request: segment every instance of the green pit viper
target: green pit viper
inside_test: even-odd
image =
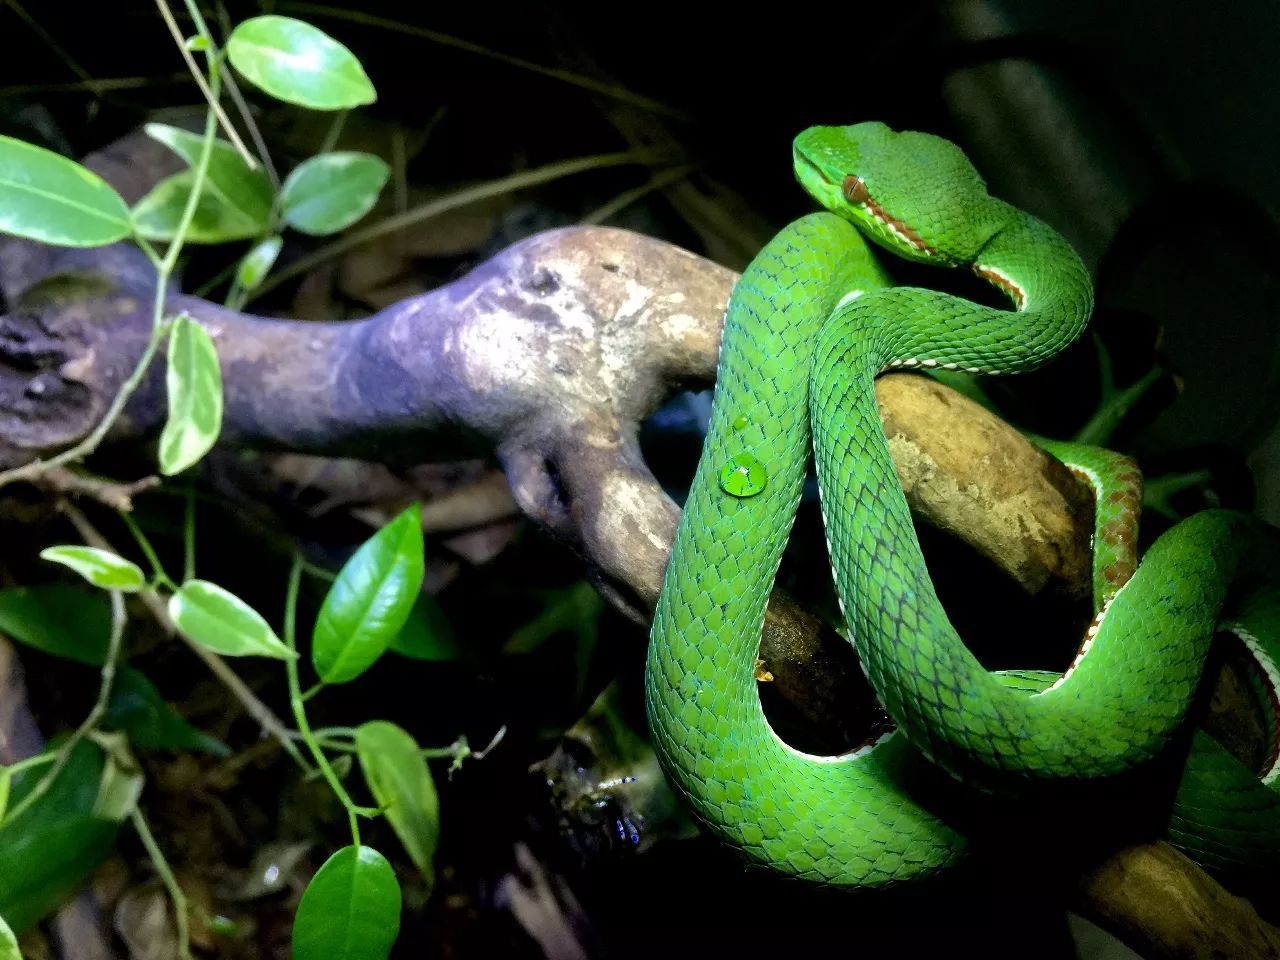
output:
[[[1280,535],[1242,514],[1222,510],[1201,512],[1167,530],[1135,564],[1136,471],[1116,454],[1046,441],[1042,444],[1092,482],[1095,492],[1094,622],[1067,673],[988,673],[957,636],[932,586],[879,419],[872,380],[886,368],[941,368],[1000,375],[1029,370],[1049,360],[1082,334],[1093,305],[1088,271],[1064,238],[1040,220],[988,195],[984,181],[957,146],[936,136],[864,123],[807,129],[793,144],[798,182],[826,209],[789,224],[755,257],[734,289],[727,310],[709,431],[678,529],[653,624],[646,671],[646,711],[661,766],[704,825],[755,863],[835,887],[880,887],[937,873],[963,859],[972,844],[962,832],[920,801],[910,773],[922,756],[963,782],[1016,791],[1049,779],[1076,782],[1112,777],[1162,754],[1176,738],[1196,692],[1215,629],[1233,629],[1253,658],[1269,729],[1276,729],[1280,650]],[[798,505],[812,449],[830,558],[846,631],[896,732],[840,757],[809,756],[786,745],[771,728],[759,703],[755,667],[765,608]],[[1274,749],[1261,774],[1245,767],[1208,736],[1196,731],[1166,827],[1168,838],[1212,869],[1255,868],[1280,863],[1280,766]],[[930,289],[893,286],[867,241],[909,260],[971,270],[1007,295],[1014,309],[997,309]]]

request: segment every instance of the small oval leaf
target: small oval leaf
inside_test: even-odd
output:
[[[363,217],[372,209],[390,174],[390,167],[377,156],[359,152],[333,152],[312,157],[293,170],[283,185],[281,199],[283,218],[294,228],[311,235],[325,235],[343,230]]]
[[[3,917],[0,917],[0,960],[21,960],[21,956],[16,938]]]
[[[132,215],[137,234],[148,240],[169,241],[174,238],[192,188],[194,177],[192,170],[185,170],[159,181],[133,208]],[[215,244],[251,238],[260,234],[265,226],[246,216],[211,189],[206,182],[183,240],[189,243]]]
[[[21,643],[50,654],[93,666],[101,666],[105,660],[111,628],[110,602],[104,594],[71,584],[45,584],[28,587],[19,587],[0,590],[0,632]]]
[[[228,141],[213,139],[206,174],[206,189],[263,230],[269,221],[273,197],[271,182],[263,169],[252,169],[237,150]],[[170,148],[193,168],[198,162],[204,145],[202,136],[178,127],[157,123],[149,123],[143,128],[149,136]]]
[[[292,942],[294,960],[386,960],[399,931],[401,906],[401,891],[393,869],[386,859],[372,847],[344,847],[332,855],[311,880],[298,906],[293,929]]]
[[[166,379],[169,405],[168,417],[159,442],[160,472],[171,476],[184,470],[200,460],[216,441],[220,431],[223,408],[222,381],[217,352],[212,339],[203,327],[184,314],[175,319],[168,344],[168,366]]]
[[[41,558],[66,566],[78,573],[94,586],[124,592],[136,592],[145,585],[145,576],[139,567],[109,551],[88,546],[61,545],[47,548],[40,553]]]
[[[382,655],[406,621],[421,587],[424,573],[423,544],[419,504],[413,504],[362,545],[342,569],[330,589],[319,613],[313,633],[313,663],[318,674],[325,683],[345,683],[360,675]]]
[[[91,247],[113,243],[131,235],[132,229],[128,207],[112,187],[88,169],[54,152],[10,137],[0,136],[0,231],[49,244],[78,247]]]
[[[283,240],[279,235],[266,238],[255,245],[242,259],[237,268],[236,281],[244,291],[251,291],[257,288],[273,266],[282,248]]]
[[[357,753],[365,780],[410,857],[427,882],[429,892],[435,881],[434,859],[439,835],[439,809],[437,792],[429,769],[414,738],[397,725],[384,721],[370,721],[358,727],[355,734]]]
[[[226,52],[234,67],[251,82],[277,99],[318,110],[346,109],[375,102],[376,93],[358,59],[343,45],[308,23],[288,17],[267,15],[252,18],[239,24],[228,39]]]
[[[279,639],[264,619],[246,603],[225,589],[204,580],[189,580],[170,598],[168,606],[170,616],[179,629],[194,641],[220,654],[228,656],[263,656],[286,660],[294,655]]]

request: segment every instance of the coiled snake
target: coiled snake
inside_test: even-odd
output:
[[[1093,305],[1087,270],[1065,240],[1041,221],[987,194],[984,182],[957,146],[935,136],[864,124],[808,129],[793,144],[798,181],[825,209],[786,226],[754,259],[733,291],[725,322],[711,424],[679,527],[654,620],[647,664],[646,697],[651,730],[663,768],[707,828],[761,865],[834,886],[873,887],[931,874],[965,856],[967,837],[920,804],[908,782],[921,755],[960,779],[998,790],[1049,779],[1088,780],[1119,774],[1160,754],[1180,729],[1220,621],[1239,632],[1266,682],[1272,727],[1280,641],[1276,531],[1239,513],[1207,510],[1176,525],[1154,542],[1131,577],[1133,544],[1106,537],[1137,499],[1108,476],[1109,455],[1060,444],[1050,450],[1094,479],[1098,496],[1094,626],[1068,674],[990,673],[968,651],[943,612],[925,566],[878,416],[872,379],[885,368],[936,367],[1009,375],[1047,362],[1082,333]],[[814,454],[830,557],[847,633],[896,732],[847,756],[828,758],[798,753],[775,736],[760,707],[754,669],[766,602],[797,510],[810,449]],[[1208,865],[1224,869],[1280,862],[1280,800],[1274,751],[1261,777],[1197,732],[1168,827],[1169,837]],[[867,240],[905,259],[972,270],[1008,295],[1014,310],[995,309],[929,289],[891,286]]]

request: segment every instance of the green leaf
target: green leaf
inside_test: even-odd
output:
[[[382,655],[406,621],[419,592],[424,574],[423,542],[419,504],[413,504],[362,545],[341,570],[325,599],[314,627],[312,656],[316,672],[325,683],[345,683],[360,675]]]
[[[21,960],[21,955],[18,946],[17,939],[3,917],[0,917],[0,960]]]
[[[92,247],[113,243],[131,235],[132,229],[128,207],[112,187],[88,169],[54,152],[10,137],[0,136],[0,231],[49,244],[78,247]]]
[[[251,168],[240,153],[226,140],[213,139],[206,174],[206,183],[209,193],[257,225],[259,232],[265,229],[270,221],[273,193],[271,182],[263,170]],[[196,166],[203,149],[203,136],[173,126],[157,123],[149,123],[144,128],[148,135],[173,150],[192,168]]]
[[[40,553],[41,558],[66,566],[77,572],[90,583],[103,589],[136,592],[145,585],[145,576],[139,567],[109,551],[87,546],[61,545],[47,548]]]
[[[160,472],[170,476],[180,472],[200,460],[215,443],[220,432],[223,408],[222,381],[217,352],[212,339],[202,326],[184,314],[175,319],[168,344],[168,365],[166,379],[168,395],[168,417],[159,442]]]
[[[49,584],[0,590],[0,631],[16,641],[50,654],[93,666],[101,666],[105,661],[111,627],[110,603],[107,597],[99,592],[68,584]]]
[[[356,222],[371,210],[390,175],[390,167],[377,156],[359,152],[332,152],[310,158],[292,171],[283,185],[281,199],[283,218],[294,228],[311,235],[323,235],[337,232]]]
[[[219,757],[229,756],[231,751],[224,743],[192,726],[166,702],[148,678],[135,669],[123,667],[118,670],[112,689],[105,720],[106,727],[126,732],[131,743],[138,748],[164,750],[201,750]]]
[[[305,891],[297,909],[292,936],[292,960],[385,960],[400,930],[401,892],[392,867],[374,848],[346,846],[334,853],[315,875]]]
[[[111,851],[119,824],[92,815],[104,767],[103,753],[87,739],[72,749],[71,758],[46,793],[18,816],[0,827],[0,915],[20,934],[74,893]],[[16,778],[11,805],[17,805],[48,772],[47,766],[25,771]]]
[[[437,792],[429,769],[414,738],[397,725],[383,721],[370,721],[358,727],[355,734],[357,753],[365,780],[410,857],[427,882],[429,891],[435,880],[434,858],[439,837],[439,813]]]
[[[168,241],[174,238],[193,185],[194,173],[188,169],[160,181],[133,207],[132,216],[137,234],[149,240]],[[264,225],[248,217],[215,193],[206,181],[186,234],[184,242],[214,244],[256,237],[263,231]]]
[[[419,591],[407,620],[390,644],[390,649],[394,652],[413,659],[428,661],[445,661],[458,659],[462,655],[455,639],[451,625],[435,599],[428,594]]]
[[[12,782],[12,771],[7,767],[0,766],[0,823],[3,823],[7,811]]]
[[[244,291],[251,291],[257,288],[273,266],[281,250],[283,242],[281,236],[275,235],[260,241],[243,257],[237,268],[236,280]]]
[[[346,109],[375,102],[376,93],[358,59],[343,45],[309,23],[286,17],[269,15],[252,18],[239,24],[228,39],[226,51],[233,66],[251,82],[277,99],[318,110]]]
[[[279,639],[264,619],[246,603],[225,589],[204,580],[189,580],[168,601],[169,614],[179,629],[194,641],[217,653],[227,656],[263,656],[286,660],[294,655]]]

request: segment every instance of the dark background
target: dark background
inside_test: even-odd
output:
[[[410,181],[440,188],[580,155],[655,143],[698,167],[689,182],[719,217],[690,218],[688,200],[651,193],[610,222],[659,235],[739,268],[772,231],[810,207],[789,171],[789,140],[806,125],[874,119],[948,136],[965,148],[996,194],[1041,216],[1074,243],[1098,282],[1095,328],[1109,349],[1121,386],[1159,362],[1167,374],[1122,426],[1112,444],[1138,455],[1148,475],[1207,467],[1213,481],[1184,505],[1226,502],[1280,521],[1280,440],[1275,433],[1280,186],[1277,171],[1280,8],[1271,3],[905,1],[880,4],[703,5],[694,3],[359,4],[354,13],[389,17],[544,65],[608,81],[669,107],[655,113],[432,39],[343,19],[316,5],[228,3],[232,22],[265,10],[307,18],[346,43],[362,59],[381,97],[366,114],[428,139],[408,160]],[[945,949],[1005,955],[1071,956],[1052,897],[1002,878],[936,897],[849,904],[742,877],[735,862],[703,844],[664,845],[640,858],[581,858],[546,823],[525,771],[615,674],[635,694],[643,635],[606,613],[585,689],[574,689],[571,644],[560,643],[515,664],[496,656],[403,679],[383,670],[374,680],[399,721],[446,743],[460,728],[482,743],[498,717],[513,729],[507,748],[443,789],[446,878],[426,914],[407,921],[403,955],[538,955],[498,890],[516,841],[528,842],[568,880],[560,900],[579,901],[579,935],[600,955],[702,954],[891,950],[899,957]],[[195,92],[150,3],[29,2],[24,10],[47,34],[0,6],[0,130],[79,156],[121,135],[163,108],[196,103]],[[537,606],[494,609],[493,596],[564,587],[581,574],[575,561],[528,529],[498,561],[467,573],[441,598],[460,637],[502,638]],[[424,274],[443,282],[530,231],[577,220],[612,196],[644,182],[642,171],[622,169],[583,175],[516,198],[485,245],[423,264]],[[1091,414],[1101,389],[1093,347],[1082,342],[1050,370],[993,390],[1009,414],[1026,427],[1067,435]],[[677,489],[697,450],[696,404],[675,403],[651,432],[656,467]],[[99,95],[58,87],[77,79],[49,38],[94,78],[151,77],[145,85]],[[359,716],[368,704],[353,693],[331,709]],[[1036,837],[1027,846],[1053,857],[1052,840]],[[238,550],[212,535],[201,550]],[[289,290],[261,308],[287,310]]]

